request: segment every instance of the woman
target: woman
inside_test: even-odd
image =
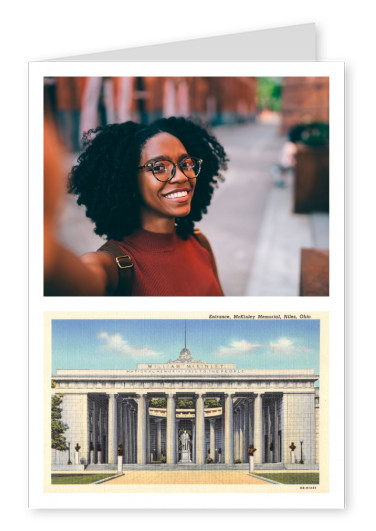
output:
[[[149,126],[129,122],[100,127],[87,133],[84,137],[84,150],[70,174],[68,190],[78,196],[77,203],[86,205],[86,214],[95,224],[95,232],[109,241],[97,251],[83,255],[81,259],[95,279],[94,286],[91,282],[86,294],[93,295],[174,296],[216,296],[223,295],[218,278],[214,258],[206,238],[194,229],[194,222],[199,220],[206,211],[221,170],[226,168],[227,158],[222,146],[203,128],[184,118],[159,119]]]

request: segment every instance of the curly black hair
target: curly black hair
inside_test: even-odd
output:
[[[84,150],[79,157],[77,163],[70,172],[68,182],[68,192],[78,195],[77,204],[86,206],[86,216],[95,223],[95,233],[108,239],[121,240],[140,227],[140,205],[137,180],[138,167],[140,163],[142,149],[148,139],[162,132],[167,132],[180,140],[189,154],[202,158],[204,162],[197,182],[192,200],[190,213],[186,217],[176,219],[176,228],[178,235],[184,239],[194,232],[194,221],[199,221],[207,210],[215,187],[219,180],[224,180],[221,171],[227,168],[228,158],[222,146],[204,127],[184,118],[170,117],[172,118],[155,120],[151,125],[142,125],[130,121],[119,124],[114,124],[89,130],[83,137]]]

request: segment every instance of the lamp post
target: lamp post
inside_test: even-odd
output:
[[[70,457],[70,444],[72,443],[68,442],[68,463],[66,464],[71,465],[72,465],[72,463]]]
[[[75,464],[79,464],[79,451],[81,448],[81,447],[78,442],[75,447],[76,452],[75,457]]]
[[[296,447],[294,443],[293,441],[289,447],[291,451],[291,463],[294,464],[295,462],[295,451]]]
[[[118,455],[117,466],[117,471],[120,473],[122,473],[123,469],[123,446],[121,442],[118,445],[117,451]]]
[[[303,441],[303,440],[300,441],[301,447],[301,458],[299,464],[304,464],[302,451]]]
[[[249,474],[253,472],[254,470],[254,452],[256,452],[256,448],[252,445],[250,445],[248,449],[249,461]]]

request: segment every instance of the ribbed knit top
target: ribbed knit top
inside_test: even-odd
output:
[[[190,235],[186,241],[182,239],[175,233],[155,233],[140,228],[121,242],[117,241],[117,245],[127,254],[131,257],[134,265],[134,274],[132,288],[132,296],[221,296],[222,292],[214,274],[210,254],[197,240],[194,236]]]

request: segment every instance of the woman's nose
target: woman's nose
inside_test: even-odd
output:
[[[170,180],[169,182],[180,182],[188,180],[188,179],[178,165],[177,165],[175,169],[175,172],[173,176]]]

